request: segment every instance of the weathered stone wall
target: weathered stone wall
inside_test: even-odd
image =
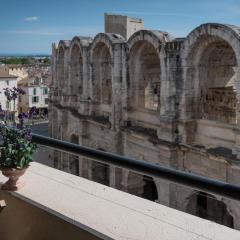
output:
[[[144,23],[143,19],[129,17],[127,16],[115,15],[109,14],[105,14],[105,33],[113,33],[118,34],[122,36],[127,40],[132,34],[140,30],[144,29]]]
[[[53,46],[53,78],[50,107],[50,132],[53,137],[81,144],[102,150],[130,156],[139,159],[187,171],[233,183],[238,183],[240,179],[238,164],[240,148],[239,114],[240,104],[240,30],[236,27],[219,24],[205,24],[193,30],[185,39],[174,39],[167,32],[142,30],[136,32],[126,41],[124,37],[109,33],[100,33],[94,39],[88,38],[76,37],[71,41],[60,41],[57,47]],[[79,157],[56,153],[56,167],[110,186],[192,213],[238,228],[240,224],[240,211],[233,207],[237,203],[215,196],[209,197],[215,200],[208,201],[209,196],[193,190],[184,188],[159,179],[151,179],[131,172],[104,165]],[[223,219],[210,210],[212,206],[219,206],[225,212]]]

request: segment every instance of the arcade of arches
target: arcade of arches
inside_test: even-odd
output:
[[[77,37],[70,41],[60,41],[58,47],[53,46],[53,69],[57,69],[53,76],[53,85],[58,93],[51,95],[49,110],[50,126],[50,136],[114,153],[129,156],[144,161],[171,167],[189,172],[232,183],[240,183],[240,167],[238,163],[240,159],[240,30],[235,26],[208,23],[195,28],[186,38],[175,38],[165,32],[159,31],[141,30],[134,33],[128,40],[116,33],[100,33],[94,39]],[[64,156],[56,155],[55,160],[57,167],[92,180],[168,206],[187,206],[186,211],[196,215],[231,227],[240,229],[240,204],[236,205],[232,200],[224,202],[218,198],[199,192],[186,199],[181,191],[176,194],[171,184],[166,182],[139,175],[124,169],[119,169],[115,167],[88,160],[80,156],[69,155],[68,159]],[[65,96],[77,95],[79,102],[66,101],[62,92],[62,88],[67,89]],[[68,113],[65,117],[61,117],[64,110]],[[61,131],[57,130],[62,125]]]

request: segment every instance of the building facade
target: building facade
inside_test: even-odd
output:
[[[29,112],[30,109],[34,107],[36,108],[36,115],[41,116],[45,116],[47,119],[48,111],[48,101],[49,101],[48,97],[49,89],[47,85],[43,83],[42,79],[36,78],[25,78],[21,80],[20,80],[18,84],[19,87],[25,91],[25,94],[19,97],[19,112]]]
[[[134,25],[136,32],[132,28],[128,32],[133,33],[129,39],[118,32],[97,34],[93,39],[89,37],[75,37],[69,41],[61,41],[52,47],[52,77],[49,113],[50,120],[49,129],[52,137],[119,154],[194,173],[235,184],[240,184],[240,111],[240,28],[230,25],[207,23],[196,28],[185,38],[174,38],[169,33],[160,31],[140,30]],[[236,228],[240,229],[240,208],[236,202],[183,187],[158,179],[153,179],[124,170],[90,161],[80,157],[57,154],[55,161],[56,167],[151,200]],[[114,29],[123,29],[128,26],[122,21],[113,20],[119,25]]]
[[[7,66],[9,70],[9,74],[15,76],[16,76],[21,79],[26,78],[28,76],[27,67],[23,65],[13,64],[9,64],[11,65],[7,65]]]
[[[19,79],[18,77],[10,74],[8,68],[5,66],[1,66],[0,69],[0,106],[1,104],[0,119],[2,120],[6,120],[6,113],[3,111],[9,111],[8,121],[9,120],[13,121],[12,120],[14,119],[14,115],[17,116],[18,103],[18,99],[15,100],[15,103],[11,102],[8,101],[4,93],[4,89],[10,88],[9,89],[17,88],[17,83]]]

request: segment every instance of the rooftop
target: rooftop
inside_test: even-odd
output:
[[[10,75],[8,69],[9,68],[4,67],[0,67],[0,78],[17,78],[17,76]]]

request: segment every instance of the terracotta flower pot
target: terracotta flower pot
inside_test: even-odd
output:
[[[17,169],[14,168],[10,169],[2,169],[2,174],[7,177],[9,178],[7,182],[4,183],[1,187],[2,190],[12,191],[16,191],[23,187],[25,184],[25,182],[23,180],[19,179],[25,172],[27,168],[21,169]]]

